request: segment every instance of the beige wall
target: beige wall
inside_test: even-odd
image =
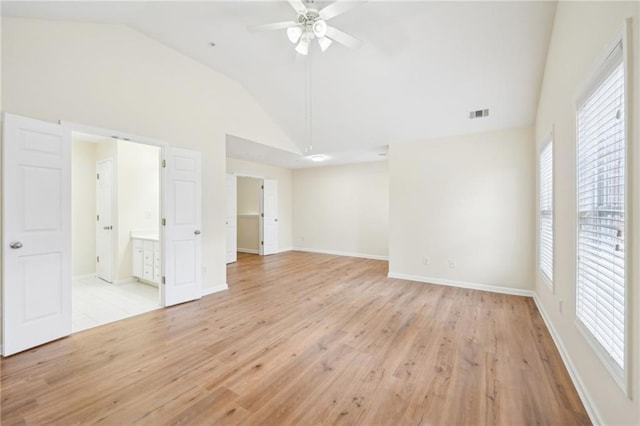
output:
[[[293,226],[294,248],[318,251],[334,252],[378,258],[386,258],[388,253],[388,214],[389,204],[388,191],[389,173],[386,161],[339,166],[323,167],[293,170]]]
[[[154,233],[159,233],[160,209],[160,151],[159,147],[118,140],[117,145],[117,157],[115,171],[117,175],[117,210],[118,224],[116,228],[117,232],[116,261],[116,280],[124,280],[132,277],[132,244],[130,236],[132,231],[150,231]]]
[[[73,276],[92,274],[96,273],[96,144],[82,142],[74,140],[72,145],[72,272]]]
[[[9,18],[2,18],[2,110],[50,122],[69,121],[157,139],[172,145],[201,151],[203,162],[203,224],[202,229],[203,289],[225,286],[226,280],[225,210],[225,134],[232,134],[282,149],[296,150],[292,143],[240,84],[173,50],[123,25],[80,23]]]
[[[259,232],[259,215],[261,207],[261,191],[262,179],[239,176],[237,180],[237,245],[238,251],[245,251],[258,252],[260,239]]]
[[[390,193],[389,236],[390,273],[416,279],[476,284],[522,290],[533,289],[534,230],[534,148],[532,128],[518,128],[502,131],[412,143],[391,145],[389,152]],[[428,265],[424,265],[423,256],[428,256]],[[454,268],[450,267],[449,260],[454,261]]]
[[[260,213],[261,197],[261,191],[262,179],[239,176],[237,178],[237,215],[257,215]]]
[[[640,270],[636,268],[640,246],[640,183],[639,122],[638,117],[640,80],[639,73],[640,47],[640,2],[560,2],[557,9],[538,110],[536,126],[536,138],[538,150],[545,135],[554,127],[554,257],[554,277],[555,293],[537,275],[536,291],[543,308],[567,355],[577,378],[587,395],[592,412],[602,424],[640,425],[640,350],[639,346]],[[633,94],[631,112],[633,133],[631,139],[631,222],[630,226],[632,251],[628,253],[634,266],[630,281],[631,299],[631,360],[633,400],[627,398],[600,361],[577,327],[575,320],[575,157],[575,102],[589,76],[595,69],[598,60],[605,52],[606,45],[611,42],[627,17],[633,17],[632,42],[633,69],[629,80]],[[558,305],[562,300],[563,308],[561,313]]]
[[[292,227],[292,175],[291,170],[247,161],[228,158],[226,161],[226,173],[262,178],[275,179],[278,183],[278,250],[283,251],[290,250],[292,245],[291,231]],[[227,200],[227,202],[237,202],[237,200]],[[240,209],[237,213],[240,214]]]

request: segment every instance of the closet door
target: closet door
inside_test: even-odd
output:
[[[264,179],[262,187],[262,197],[261,208],[262,206],[260,225],[261,242],[260,249],[260,254],[264,255],[275,254],[278,250],[278,195],[277,180],[271,179]]]

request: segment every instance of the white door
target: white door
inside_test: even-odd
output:
[[[237,179],[235,175],[231,174],[227,174],[226,179],[226,214],[225,218],[226,236],[226,263],[232,263],[237,261]]]
[[[113,159],[98,161],[96,165],[96,220],[96,270],[98,278],[102,279],[108,282],[113,282],[113,261],[114,247],[113,237],[114,233],[113,228],[114,219],[113,208]]]
[[[277,181],[272,179],[264,179],[262,187],[261,215],[260,226],[260,234],[261,238],[260,255],[267,255],[277,253],[278,247],[278,204]]]
[[[166,224],[164,228],[165,232],[164,247],[164,305],[169,306],[196,299],[201,298],[201,262],[201,218],[202,214],[201,193],[201,157],[200,152],[176,148],[168,148],[166,153],[165,192],[164,207]]]
[[[53,124],[5,113],[3,128],[3,294],[2,301],[3,323],[3,355],[7,356],[70,334],[72,329],[71,308],[71,130]]]

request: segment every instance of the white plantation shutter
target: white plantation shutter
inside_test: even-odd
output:
[[[578,106],[577,119],[577,202],[578,218],[577,241],[577,317],[605,353],[605,358],[620,378],[625,368],[625,348],[626,344],[625,321],[626,274],[625,267],[625,179],[626,148],[625,115],[625,77],[622,48],[620,43],[609,57],[605,65],[605,72]]]
[[[540,206],[539,219],[539,265],[540,269],[550,284],[553,282],[553,147],[553,142],[550,140],[540,154],[539,171],[539,202]]]

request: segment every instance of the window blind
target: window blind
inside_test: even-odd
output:
[[[539,221],[539,265],[540,269],[549,282],[553,283],[553,156],[552,141],[549,141],[540,154],[539,167],[539,204],[540,208]]]
[[[619,369],[624,370],[625,358],[625,308],[626,286],[625,255],[625,165],[626,159],[625,110],[625,79],[621,44],[609,57],[603,76],[579,105],[577,116],[577,201],[578,219],[577,242],[577,317],[615,363]]]

